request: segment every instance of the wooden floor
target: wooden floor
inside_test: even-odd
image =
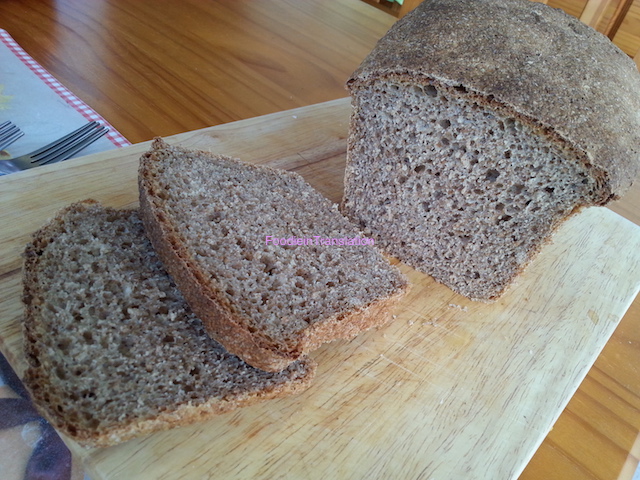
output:
[[[52,1],[2,0],[0,4],[0,27],[8,31],[21,46],[60,81],[112,123],[126,138],[135,143],[150,139],[347,96],[344,82],[396,18],[358,0],[222,0],[216,1],[188,0],[62,0]],[[640,441],[636,441],[640,427],[638,370],[629,363],[640,364],[639,333],[640,304],[636,301],[549,436],[524,472],[522,479],[604,480],[616,478],[622,467],[640,456]],[[640,0],[635,1],[616,40],[630,56],[640,50]],[[586,0],[549,0],[550,5],[580,12]]]

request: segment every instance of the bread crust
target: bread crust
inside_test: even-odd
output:
[[[100,204],[93,200],[85,200],[63,209],[46,225],[33,234],[32,240],[25,249],[23,268],[23,291],[22,300],[25,306],[25,317],[23,323],[24,346],[26,358],[29,366],[24,375],[24,382],[40,414],[63,433],[84,447],[104,447],[123,442],[132,438],[155,432],[202,421],[227,412],[271,399],[300,393],[310,386],[316,370],[316,363],[309,358],[301,359],[296,371],[292,376],[293,381],[269,384],[260,390],[236,392],[227,397],[215,397],[198,404],[188,403],[177,404],[174,408],[161,409],[154,415],[131,419],[103,427],[98,430],[78,428],[68,412],[56,410],[51,403],[51,397],[57,394],[48,390],[49,376],[56,374],[40,364],[39,345],[38,337],[33,334],[37,329],[39,310],[44,307],[42,287],[43,283],[38,276],[38,264],[42,251],[64,226],[64,216],[74,212],[82,212]]]
[[[468,95],[472,101],[517,117],[522,121],[539,127],[576,150],[579,161],[592,168],[602,190],[595,204],[603,204],[624,195],[640,171],[640,75],[633,61],[601,34],[560,10],[527,0],[431,0],[423,3],[391,28],[347,82],[352,94],[361,86],[382,78],[396,78],[421,84],[436,83]]]
[[[384,324],[390,320],[389,312],[409,289],[408,281],[393,294],[379,299],[362,308],[350,311],[348,315],[336,315],[308,328],[293,350],[284,351],[275,347],[248,326],[250,322],[242,317],[215,287],[181,241],[175,226],[166,218],[161,205],[157,203],[158,186],[154,183],[150,165],[156,160],[155,152],[169,147],[162,139],[156,139],[151,150],[141,157],[139,173],[140,211],[147,233],[156,251],[193,310],[202,321],[210,335],[228,350],[256,368],[272,372],[280,371],[292,362],[323,344],[339,338],[352,338],[364,330]],[[292,175],[291,171],[282,174]],[[204,151],[203,155],[212,155]]]
[[[47,383],[47,378],[38,374],[36,370],[31,369],[26,372],[23,380],[30,392],[35,408],[50,424],[83,447],[106,447],[125,442],[134,438],[199,422],[205,421],[225,413],[259,403],[265,400],[294,395],[306,390],[311,385],[316,365],[310,362],[311,374],[306,376],[302,381],[279,385],[272,388],[231,399],[213,399],[197,405],[185,404],[179,406],[173,410],[161,412],[153,417],[126,422],[111,427],[98,434],[94,431],[78,429],[67,419],[62,415],[48,408],[47,401],[40,393],[38,386]]]

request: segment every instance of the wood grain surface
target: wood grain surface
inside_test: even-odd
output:
[[[474,303],[402,264],[413,288],[395,311],[396,319],[389,326],[367,333],[350,342],[334,342],[313,353],[320,366],[315,384],[302,395],[243,409],[208,422],[160,433],[111,448],[84,450],[69,442],[94,479],[256,478],[325,479],[451,478],[503,479],[517,478],[579,385],[640,288],[640,228],[605,208],[590,208],[566,223],[508,294],[495,304]],[[136,206],[138,157],[149,145],[141,144],[2,178],[0,223],[13,226],[0,236],[0,346],[19,373],[24,367],[20,329],[20,254],[32,231],[68,202],[95,196],[108,206]],[[168,142],[235,155],[245,160],[297,171],[334,202],[341,198],[350,103],[345,99],[178,135]]]
[[[3,0],[0,4],[0,28],[6,29],[20,45],[60,81],[107,119],[133,143],[223,123],[344,97],[346,76],[356,68],[378,39],[395,22],[394,18],[357,0],[302,1],[284,0],[236,1],[167,0],[103,1],[63,0],[52,2],[24,2],[20,0]]]
[[[106,118],[134,143],[227,122],[344,97],[343,82],[396,19],[358,0],[277,0],[208,2],[193,0],[107,0],[101,1],[61,0],[50,2],[3,0],[0,4],[0,28],[6,29],[35,59]],[[640,456],[640,368],[640,300],[635,301],[521,477],[525,479],[630,479]],[[130,167],[115,159],[95,165],[96,173],[114,194],[111,200],[118,205],[130,204],[129,185],[114,185],[114,173]],[[40,225],[29,217],[27,208],[18,201],[16,210],[1,228],[9,247],[19,251],[20,225],[35,229]],[[611,209],[640,225],[640,190],[637,186]],[[38,207],[44,216],[53,211],[55,204],[78,198],[72,190],[50,191],[51,199],[40,198]],[[73,172],[50,171],[46,179],[74,183]],[[0,187],[2,195],[20,195],[16,184],[4,182]],[[20,262],[14,258],[4,262],[1,276]],[[329,176],[316,179],[319,184],[332,182]],[[93,196],[106,197],[98,187]],[[238,155],[246,151],[237,141]]]

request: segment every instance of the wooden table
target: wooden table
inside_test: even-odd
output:
[[[0,3],[0,28],[6,29],[29,53],[63,83],[105,117],[133,143],[223,123],[344,97],[344,81],[395,19],[357,0],[297,1],[270,0],[221,2],[136,0],[30,2],[7,0]],[[640,456],[640,300],[636,300],[603,350],[599,358],[521,477],[525,479],[630,479]],[[636,186],[626,197],[610,208],[640,225],[640,189]]]

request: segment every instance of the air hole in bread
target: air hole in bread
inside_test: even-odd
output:
[[[60,366],[59,366],[55,368],[55,373],[58,378],[62,380],[65,380],[67,377],[66,371]]]
[[[67,338],[64,338],[59,341],[56,346],[61,352],[65,353],[68,351],[71,344],[71,340]]]
[[[89,345],[91,345],[95,342],[94,341],[93,335],[91,331],[86,331],[82,333],[83,340]]]
[[[431,85],[428,85],[424,87],[424,93],[425,93],[429,96],[434,98],[437,97],[438,93],[438,91],[435,86]]]
[[[224,217],[224,216],[223,212],[219,211],[214,211],[208,215],[208,220],[211,222],[217,222],[221,221]],[[196,200],[192,200],[192,204],[194,207],[198,205]]]
[[[495,182],[498,178],[500,176],[500,172],[495,169],[491,169],[486,171],[484,179],[489,182]]]

